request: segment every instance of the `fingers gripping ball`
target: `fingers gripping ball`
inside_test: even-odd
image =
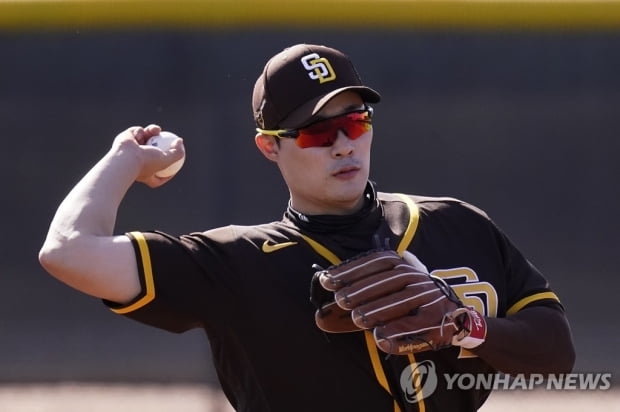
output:
[[[176,134],[172,133],[173,132],[162,131],[159,135],[153,136],[147,141],[148,145],[156,147],[163,151],[166,151],[170,149],[175,141],[179,138]],[[185,154],[182,158],[173,163],[169,166],[157,172],[155,176],[162,178],[166,178],[175,175],[182,167],[185,161]]]
[[[333,298],[323,292],[322,299],[314,299],[317,306],[315,319],[318,327],[329,332],[348,332],[356,328],[373,330],[377,346],[385,352],[393,354],[405,354],[440,349],[454,344],[462,345],[471,334],[473,322],[470,318],[470,311],[464,307],[451,288],[442,280],[429,274],[425,266],[414,256],[407,253],[401,258],[396,252],[383,250],[364,254],[316,273],[313,288],[317,288],[317,283],[326,291],[333,291]],[[476,311],[477,320],[484,320]],[[349,319],[344,315],[350,311]]]

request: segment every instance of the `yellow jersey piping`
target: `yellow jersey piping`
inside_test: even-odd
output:
[[[130,235],[136,240],[139,250],[142,263],[142,267],[145,284],[145,292],[144,296],[134,303],[124,307],[110,309],[117,314],[126,314],[134,311],[146,305],[155,299],[155,288],[150,255],[148,244],[143,234],[139,232],[131,232]]]
[[[529,304],[535,301],[546,299],[550,299],[555,300],[560,304],[560,301],[558,297],[555,293],[551,292],[541,292],[525,297],[518,301],[509,308],[506,313],[508,315],[514,314],[522,309]]]

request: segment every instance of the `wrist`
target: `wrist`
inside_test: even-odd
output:
[[[471,307],[467,307],[459,309],[461,318],[460,323],[460,330],[453,336],[452,345],[462,347],[466,349],[473,349],[485,342],[487,330],[487,325],[484,316]]]
[[[102,160],[103,165],[107,169],[106,173],[113,174],[118,179],[122,181],[126,180],[132,182],[139,181],[141,175],[147,167],[148,159],[140,145],[133,141],[122,141],[120,142],[115,142],[109,150],[104,156]]]

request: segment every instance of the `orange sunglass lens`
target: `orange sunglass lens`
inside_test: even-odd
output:
[[[370,116],[368,112],[356,112],[319,122],[299,130],[299,134],[296,139],[296,143],[300,148],[317,147],[327,147],[333,145],[338,135],[338,130],[344,130],[349,139],[353,140],[358,138],[371,128]]]

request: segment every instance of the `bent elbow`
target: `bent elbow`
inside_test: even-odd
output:
[[[78,236],[71,237],[51,236],[48,235],[38,254],[38,259],[40,264],[49,274],[62,281],[66,282],[73,272],[75,272],[75,265],[79,262],[80,256],[84,250],[83,239]]]
[[[63,258],[63,248],[47,239],[39,251],[38,258],[40,264],[51,276],[60,277],[60,273],[62,270],[63,262],[67,262],[67,258]]]
[[[79,291],[96,296],[98,296],[92,284],[92,267],[93,269],[92,257],[84,252],[89,249],[84,245],[85,239],[76,237],[71,239],[48,238],[39,251],[38,258],[41,265],[49,274],[59,281]]]

